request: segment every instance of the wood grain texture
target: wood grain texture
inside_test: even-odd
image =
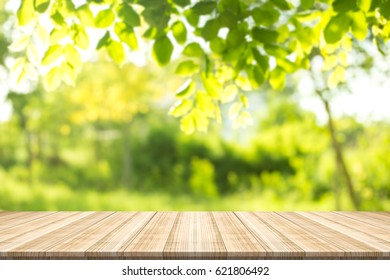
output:
[[[216,224],[220,232],[227,251],[227,259],[251,259],[264,258],[266,255],[266,249],[257,240],[247,229],[245,225],[240,221],[234,213],[230,212],[214,212],[213,215],[215,219]]]
[[[226,258],[227,252],[223,240],[211,213],[207,212],[180,212],[178,215],[175,223],[165,245],[163,255],[165,259],[206,259],[210,258],[215,259],[222,259]]]
[[[390,259],[390,212],[385,212],[0,212],[0,259]]]

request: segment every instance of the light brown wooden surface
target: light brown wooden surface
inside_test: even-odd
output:
[[[390,212],[385,212],[0,212],[0,259],[390,259]]]

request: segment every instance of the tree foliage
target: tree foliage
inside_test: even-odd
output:
[[[187,133],[196,129],[206,131],[211,120],[220,120],[220,104],[230,103],[230,117],[236,125],[245,125],[250,121],[246,92],[259,87],[267,82],[275,89],[283,89],[287,75],[302,69],[310,68],[312,58],[319,55],[324,59],[324,70],[327,74],[329,87],[335,87],[345,79],[345,69],[348,65],[348,53],[354,40],[372,39],[382,53],[390,33],[390,0],[302,0],[298,1],[284,0],[257,1],[253,0],[205,0],[201,1],[181,0],[91,0],[83,1],[61,0],[22,0],[17,12],[17,28],[21,31],[10,47],[16,58],[13,69],[17,82],[22,82],[26,79],[37,79],[38,73],[42,75],[43,83],[47,89],[55,89],[63,82],[73,86],[86,51],[105,49],[112,60],[122,66],[145,39],[152,43],[151,56],[161,66],[167,65],[174,57],[175,52],[186,58],[177,66],[176,73],[188,79],[176,93],[179,100],[171,110],[172,115],[181,117],[181,126]]]

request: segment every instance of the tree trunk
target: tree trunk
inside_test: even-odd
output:
[[[334,150],[336,158],[337,169],[340,170],[344,178],[350,198],[356,211],[359,210],[360,206],[358,198],[348,169],[345,162],[343,154],[342,146],[338,141],[336,137],[336,131],[331,110],[330,108],[329,101],[323,96],[321,92],[317,92],[323,103],[328,117],[328,128],[331,138],[332,146]]]

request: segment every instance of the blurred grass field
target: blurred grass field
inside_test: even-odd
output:
[[[252,191],[244,191],[239,193],[212,198],[203,199],[197,198],[191,195],[181,194],[176,195],[162,192],[133,192],[122,189],[102,192],[94,190],[85,190],[75,191],[63,184],[38,184],[32,187],[8,177],[4,172],[0,172],[0,180],[2,183],[0,190],[0,210],[59,211],[292,211],[330,211],[335,209],[335,203],[334,199],[331,195],[322,197],[319,201],[304,201],[296,197],[292,197],[280,199],[274,192],[270,191],[259,193]],[[347,197],[343,197],[344,210],[352,210],[352,206],[349,203]],[[390,210],[390,204],[385,207]]]

